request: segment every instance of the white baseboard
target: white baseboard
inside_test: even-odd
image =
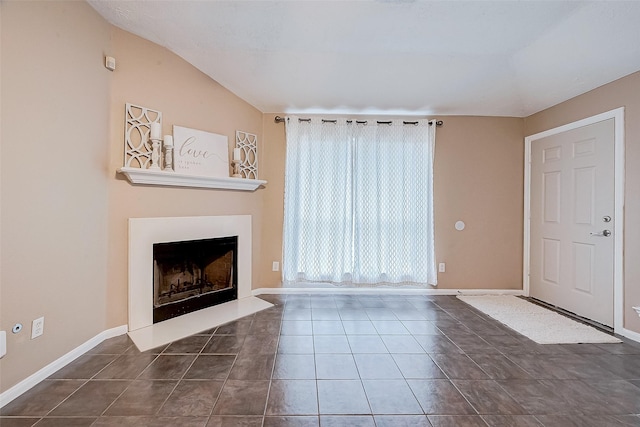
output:
[[[434,288],[430,289],[398,288],[347,288],[335,287],[333,288],[258,288],[251,291],[254,296],[265,294],[322,294],[326,293],[339,294],[390,294],[413,295],[524,295],[523,289],[438,289]]]
[[[615,333],[620,335],[631,340],[638,342],[640,342],[640,333],[639,333],[629,330],[625,328],[620,328],[620,330],[616,330]]]
[[[0,409],[4,406],[30,389],[57,371],[73,361],[107,339],[122,335],[127,333],[128,329],[126,325],[116,327],[106,330],[100,333],[74,349],[44,367],[25,379],[0,394]]]

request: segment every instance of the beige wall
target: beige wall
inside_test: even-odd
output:
[[[434,173],[434,194],[437,262],[446,262],[446,272],[438,275],[438,288],[485,289],[522,289],[523,170],[524,166],[522,128],[522,119],[516,118],[482,117],[444,117],[444,126],[438,129],[436,136],[436,149]],[[467,225],[463,231],[455,230],[454,225],[460,219]]]
[[[230,149],[235,142],[235,130],[258,134],[259,152],[262,152],[262,113],[257,110],[166,49],[122,30],[112,28],[113,55],[117,61],[117,68],[113,75],[113,89],[111,95],[111,138],[109,144],[109,158],[108,225],[109,237],[108,260],[107,325],[111,327],[127,324],[127,237],[128,217],[155,217],[248,214],[253,216],[252,229],[253,284],[256,288],[262,279],[258,266],[261,259],[262,208],[264,188],[252,192],[170,187],[134,186],[115,172],[123,163],[124,108],[127,102],[163,111],[163,134],[171,134],[173,124],[226,135],[229,139]],[[265,162],[259,156],[259,170]]]
[[[625,201],[624,242],[624,327],[640,334],[640,318],[630,307],[640,305],[640,265],[637,261],[640,257],[640,186],[640,107],[640,71],[533,115],[525,119],[525,136],[530,135],[604,112],[621,107],[625,107]]]
[[[110,73],[102,66],[102,57],[110,48],[110,26],[84,2],[1,2],[1,6],[2,163],[2,237],[0,329],[8,331],[8,355],[0,361],[0,392],[5,390],[94,336],[105,329],[107,274],[107,224],[109,113]],[[45,335],[30,341],[31,320],[45,316]],[[18,322],[25,326],[17,336],[10,332],[13,325]]]
[[[262,273],[262,279],[260,283],[261,287],[281,287],[281,271],[272,272],[272,261],[282,262],[282,244],[284,189],[284,174],[286,150],[285,141],[285,123],[274,123],[275,114],[263,114],[264,148],[261,156],[263,160],[264,170],[263,178],[269,182],[265,192],[263,211],[262,257],[259,267]]]
[[[84,2],[1,2],[2,36],[2,140],[1,163],[2,203],[2,253],[0,330],[9,330],[18,321],[26,326],[19,335],[8,334],[8,355],[0,361],[0,393],[106,329],[127,324],[127,221],[128,217],[253,214],[253,287],[260,283],[259,263],[261,246],[263,189],[251,192],[144,186],[134,186],[116,173],[123,161],[124,106],[128,102],[157,109],[164,113],[164,133],[170,133],[173,123],[226,135],[233,145],[236,129],[257,134],[262,152],[262,114],[166,49],[110,26]],[[45,315],[45,336],[29,340],[31,320]],[[105,53],[117,58],[117,70],[111,73],[102,66]]]
[[[434,179],[436,243],[437,262],[446,262],[447,272],[439,274],[438,288],[489,289],[522,289],[523,167],[523,120],[519,118],[469,117],[443,117],[444,126],[437,129]],[[264,114],[264,148],[263,153],[265,177],[270,183],[265,191],[264,224],[261,268],[262,274],[262,286],[280,286],[281,274],[270,271],[272,261],[281,261],[282,241],[285,146],[284,123],[274,124],[275,114]],[[453,226],[458,219],[466,223],[465,231],[456,231]]]

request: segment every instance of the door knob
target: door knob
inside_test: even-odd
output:
[[[591,232],[590,235],[593,236],[598,236],[607,237],[611,236],[612,232],[610,230],[606,230],[606,229],[601,232],[597,232],[595,233]]]

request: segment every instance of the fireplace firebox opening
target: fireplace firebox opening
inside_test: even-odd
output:
[[[191,312],[222,303],[237,299],[238,278],[237,269],[237,236],[153,244],[153,324]]]

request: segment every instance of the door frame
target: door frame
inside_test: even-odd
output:
[[[610,119],[614,119],[614,248],[614,264],[613,268],[614,282],[614,333],[623,333],[624,293],[623,256],[624,224],[624,106],[603,113],[525,137],[524,182],[524,226],[523,269],[523,292],[525,296],[530,296],[530,253],[531,183],[531,154],[532,144],[536,141],[543,138],[586,126]]]

